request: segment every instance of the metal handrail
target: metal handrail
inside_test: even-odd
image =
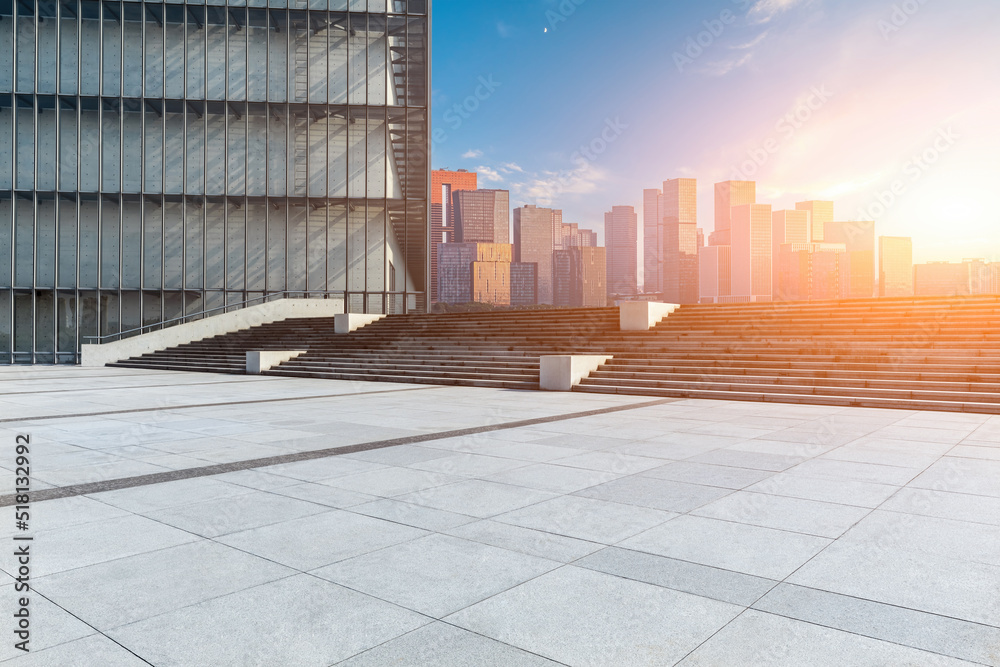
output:
[[[175,323],[182,323],[186,320],[203,316],[219,311],[248,305],[258,301],[265,301],[276,298],[290,298],[290,295],[306,295],[315,294],[315,292],[299,291],[285,291],[272,293],[237,303],[233,303],[167,320],[153,324],[149,324],[133,329],[103,336],[87,336],[81,337],[86,340],[101,342],[113,338],[120,338],[132,334],[140,334],[147,330],[150,330]]]

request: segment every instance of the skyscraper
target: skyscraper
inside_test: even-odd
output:
[[[505,190],[472,190],[470,191],[457,191],[453,193],[454,241],[462,243],[492,243],[505,244],[510,243],[510,219],[509,192]]]
[[[110,335],[221,306],[286,292],[341,299],[349,311],[382,313],[424,309],[427,299],[430,43],[426,0],[362,4],[356,12],[315,10],[300,2],[293,11],[275,3],[181,3],[77,1],[5,2],[0,9],[0,363],[74,363],[83,337]]]
[[[907,237],[884,237],[879,237],[879,294],[883,297],[908,297],[914,295],[914,271],[912,255],[912,239]]]
[[[731,246],[712,246],[702,247],[699,252],[699,303],[723,303],[732,295],[731,288]]]
[[[697,204],[697,180],[683,178],[664,181],[663,192],[659,208],[662,222],[662,231],[659,235],[663,244],[659,254],[662,258],[661,279],[663,298],[666,302],[680,304],[697,304],[699,299]]]
[[[430,265],[431,281],[431,302],[438,302],[437,267],[438,247],[440,243],[455,241],[455,218],[453,204],[453,194],[460,191],[476,190],[478,186],[478,173],[462,170],[454,171],[444,170],[434,170],[431,174],[430,233],[431,239]]]
[[[811,216],[811,241],[817,243],[825,241],[825,224],[834,222],[834,202],[830,201],[814,201],[800,202],[796,204],[796,210],[809,212]]]
[[[709,245],[731,245],[730,233],[733,207],[756,203],[756,183],[752,181],[726,181],[715,184],[715,227],[709,241]]]
[[[531,263],[523,263],[513,262],[511,266],[511,306],[529,306],[537,304],[537,289],[538,285],[537,274],[537,264]]]
[[[558,223],[561,239],[561,211],[529,205],[514,210],[514,248],[515,262],[537,264],[537,304],[553,305],[552,276],[552,256],[554,249],[554,225]]]
[[[663,230],[662,224],[663,218],[660,207],[662,202],[662,192],[658,189],[646,189],[643,193],[643,205],[644,249],[643,253],[644,279],[644,293],[661,293],[663,288],[662,283],[663,258],[662,254],[663,242],[662,234]]]
[[[933,262],[914,265],[914,296],[968,296],[976,293],[973,288],[972,264],[968,263]]]
[[[775,293],[775,300],[791,301],[839,299],[845,298],[849,290],[849,261],[845,244],[795,243],[785,243],[780,245],[779,252],[775,257],[776,271],[779,275],[780,291]]]
[[[635,295],[637,291],[638,221],[634,208],[630,206],[614,206],[611,212],[605,214],[605,234],[607,265],[607,283],[610,295]]]
[[[746,297],[751,301],[771,301],[773,288],[772,263],[772,210],[771,205],[753,204],[732,207],[731,227],[732,241],[732,297]]]
[[[555,251],[553,255],[553,280],[554,304],[563,307],[603,307],[607,305],[606,248],[594,247],[579,247]]]
[[[875,223],[871,221],[855,221],[851,222],[829,222],[824,225],[824,243],[843,243],[847,248],[850,273],[850,298],[872,298],[875,294]]]
[[[780,264],[780,249],[783,244],[795,244],[800,246],[809,243],[811,238],[810,213],[804,210],[797,210],[793,211],[784,210],[772,212],[772,260],[774,264],[773,287],[773,294],[776,300],[794,300],[782,294],[782,286]]]
[[[439,302],[448,304],[487,303],[499,306],[510,305],[511,294],[510,285],[510,269],[512,258],[512,246],[508,244],[478,243],[455,243],[441,244],[439,248]]]

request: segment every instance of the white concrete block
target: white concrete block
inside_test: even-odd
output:
[[[345,303],[340,299],[282,299],[221,314],[114,342],[81,346],[81,365],[85,367],[100,367],[110,363],[208,338],[290,318],[327,318],[343,313]]]
[[[246,370],[247,374],[259,375],[263,372],[308,352],[303,350],[296,351],[250,351],[246,353]]]
[[[386,315],[368,314],[340,314],[335,317],[335,334],[348,334],[387,317]]]
[[[620,305],[620,330],[625,331],[648,331],[681,306],[677,304],[654,303],[648,302],[625,302]]]
[[[540,360],[540,389],[550,391],[569,391],[601,366],[611,360],[614,356],[590,355],[556,355],[552,356],[542,356]]]

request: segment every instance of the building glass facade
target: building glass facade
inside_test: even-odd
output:
[[[162,3],[74,0],[42,3],[0,0],[0,175],[0,363],[74,363],[84,337],[103,336],[273,294],[342,299],[348,312],[401,312],[426,308],[429,174],[429,1],[423,0],[261,0]]]

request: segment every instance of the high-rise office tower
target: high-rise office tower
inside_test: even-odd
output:
[[[908,297],[914,295],[914,272],[912,252],[912,239],[907,237],[884,237],[879,237],[879,294],[883,297]]]
[[[726,181],[715,184],[715,227],[709,241],[709,245],[731,245],[730,233],[733,207],[756,203],[756,183],[752,181]]]
[[[455,241],[454,192],[476,190],[478,186],[478,174],[463,169],[455,171],[445,170],[434,170],[431,174],[430,227],[431,246],[430,251],[430,280],[431,302],[438,302],[437,274],[438,247],[440,243]]]
[[[824,243],[846,244],[850,269],[850,283],[849,298],[872,298],[875,294],[875,223],[871,221],[855,221],[851,222],[829,222],[824,225]]]
[[[830,201],[814,201],[800,202],[796,204],[796,210],[801,211],[809,211],[811,218],[811,238],[812,242],[819,243],[825,240],[824,228],[826,224],[834,222],[834,202]]]
[[[662,258],[662,268],[661,279],[663,298],[667,303],[684,304],[697,304],[699,299],[699,290],[697,208],[697,180],[682,178],[664,181],[663,192],[659,208],[662,221],[662,247],[659,253]]]
[[[606,253],[605,248],[595,247],[580,247],[561,250],[553,252],[553,288],[555,305],[566,307],[603,307],[607,305],[607,294]]]
[[[558,223],[559,235],[561,240],[562,217],[560,211],[529,205],[514,210],[513,218],[515,263],[533,263],[537,265],[537,304],[553,305],[552,276],[552,254],[555,249],[554,236],[554,225]]]
[[[772,205],[752,204],[732,207],[731,225],[732,279],[732,297],[745,297],[750,301],[771,301],[773,287],[772,264]]]
[[[773,293],[775,300],[794,300],[782,293],[783,286],[781,279],[782,273],[779,262],[781,245],[790,244],[802,245],[810,243],[811,237],[811,214],[804,210],[784,210],[772,212],[772,261],[774,262]]]
[[[439,302],[448,304],[485,303],[501,306],[510,305],[511,295],[510,278],[513,249],[510,244],[476,243],[455,243],[440,244],[438,257],[439,287]]]
[[[644,281],[644,292],[650,294],[662,292],[662,272],[663,258],[662,254],[663,242],[662,235],[663,231],[662,222],[663,218],[660,207],[662,200],[662,192],[658,189],[646,189],[643,193],[643,207],[644,249],[643,253]]]
[[[562,240],[559,249],[565,249],[575,247],[595,247],[598,245],[597,240],[597,234],[595,231],[579,228],[578,224],[574,223],[562,223]]]
[[[531,263],[523,263],[513,262],[511,266],[511,306],[529,306],[537,304],[537,290],[538,286],[537,273],[537,264]]]
[[[968,263],[930,262],[930,263],[914,265],[914,296],[966,296],[978,293],[973,290],[972,264]]]
[[[186,3],[66,1],[42,2],[4,0],[0,10],[0,363],[75,363],[83,337],[114,335],[184,315],[288,292],[341,299],[350,311],[382,313],[424,309],[427,300],[430,30],[427,0],[351,4],[361,11],[314,9],[316,3]]]
[[[732,295],[731,288],[731,246],[707,246],[700,249],[699,254],[699,303],[719,303],[724,302]]]
[[[607,283],[610,295],[633,295],[637,294],[638,219],[633,206],[614,206],[611,212],[605,214],[605,235],[607,266]]]
[[[469,190],[453,192],[454,241],[461,243],[489,243],[506,244],[510,243],[510,219],[509,192],[505,190]]]
[[[779,253],[774,257],[780,290],[775,293],[775,301],[795,301],[840,299],[845,298],[849,290],[849,261],[845,244],[795,243],[780,244]]]

